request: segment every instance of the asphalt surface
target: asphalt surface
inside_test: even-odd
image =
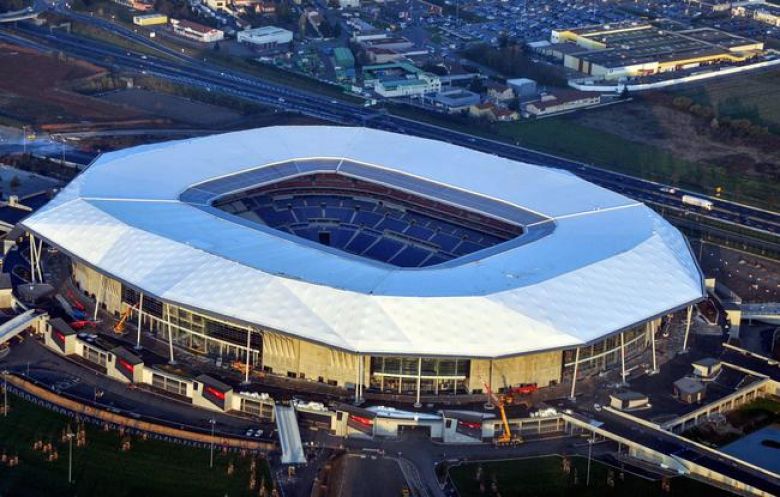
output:
[[[29,336],[21,343],[13,344],[10,353],[0,360],[0,369],[21,374],[42,383],[57,392],[95,404],[100,407],[134,417],[157,421],[170,425],[174,425],[206,432],[210,431],[209,419],[216,419],[215,432],[242,438],[248,429],[264,428],[267,433],[272,433],[273,426],[259,423],[254,419],[233,416],[205,410],[165,396],[141,389],[132,388],[89,369],[84,365],[65,358],[49,350],[35,338]]]

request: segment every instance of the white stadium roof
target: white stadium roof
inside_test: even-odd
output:
[[[162,300],[351,351],[370,353],[497,357],[584,344],[702,299],[702,277],[683,236],[647,206],[558,170],[513,161],[440,142],[362,128],[330,127],[273,127],[143,146],[104,154],[46,206],[22,222],[27,229],[84,263]],[[475,253],[463,263],[405,269],[324,248],[215,213],[180,199],[184,192],[204,182],[303,159],[349,160],[372,169],[394,172],[464,191],[533,213],[549,233],[521,244],[523,237]]]

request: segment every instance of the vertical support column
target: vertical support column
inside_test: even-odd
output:
[[[355,357],[356,364],[355,365],[356,369],[355,388],[355,397],[354,402],[356,405],[359,404],[359,399],[360,395],[359,391],[360,375],[360,366],[359,355],[356,354]]]
[[[687,353],[687,346],[689,334],[691,323],[693,308],[692,304],[687,310],[687,314],[685,330],[683,345],[681,353]]]
[[[44,280],[42,273],[41,264],[41,259],[43,240],[40,240],[36,248],[36,261],[35,268],[38,273],[38,278],[40,282],[43,282]]]
[[[138,312],[137,335],[137,339],[135,349],[140,351],[141,347],[141,330],[142,326],[143,304],[144,295],[141,291],[138,306]]]
[[[360,383],[359,398],[362,399],[365,385],[365,356],[359,356],[359,365],[360,379]]]
[[[650,321],[649,326],[651,337],[652,359],[652,375],[658,372],[656,352],[655,333],[656,332],[655,325],[655,321]]]
[[[101,302],[104,298],[105,288],[105,278],[101,273],[100,278],[100,286],[97,293],[96,298],[93,320],[95,321],[97,320],[98,312]]]
[[[416,401],[414,405],[416,407],[421,407],[420,397],[421,383],[421,357],[418,357],[418,368],[416,382]]]
[[[30,273],[31,283],[36,283],[35,262],[35,239],[32,233],[28,233],[28,238],[30,255]]]
[[[173,347],[172,328],[170,321],[170,313],[169,304],[163,304],[164,306],[165,319],[167,327],[168,336],[169,344],[169,364],[176,364]]]
[[[247,339],[246,352],[245,375],[244,384],[249,384],[249,370],[250,366],[251,346],[251,328],[247,328]]]
[[[489,388],[492,389],[493,365],[493,361],[491,358],[489,361],[489,365],[488,384]],[[489,392],[485,392],[487,399],[486,403],[484,404],[484,408],[490,410],[494,408],[494,406],[492,402],[492,398]]]
[[[571,389],[570,398],[573,402],[575,399],[575,393],[576,385],[578,370],[580,354],[580,347],[576,348],[575,356],[574,369],[572,379],[572,384]]]
[[[626,378],[625,355],[625,345],[624,334],[622,331],[620,334],[620,339],[621,345],[620,349],[621,357],[621,372],[622,382],[625,386],[626,382]]]

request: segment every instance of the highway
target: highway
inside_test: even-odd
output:
[[[704,197],[697,193],[678,189],[673,193],[661,190],[664,185],[503,142],[492,140],[389,114],[383,111],[343,102],[317,94],[265,81],[244,72],[217,66],[201,60],[196,61],[161,46],[128,29],[105,20],[57,9],[84,22],[90,22],[102,28],[154,47],[162,55],[136,54],[119,47],[56,30],[52,32],[24,23],[18,24],[15,30],[0,27],[0,40],[45,50],[57,50],[99,65],[111,67],[116,70],[139,72],[177,83],[253,101],[268,106],[344,125],[360,125],[439,140],[516,160],[567,170],[589,181],[624,194],[636,200],[683,210],[681,195],[688,194]],[[780,214],[712,197],[705,197],[713,202],[713,209],[709,211],[691,207],[699,215],[766,234],[780,234]]]

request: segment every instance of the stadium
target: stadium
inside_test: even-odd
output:
[[[624,359],[643,353],[666,316],[690,307],[705,296],[702,276],[683,235],[645,205],[594,185],[564,171],[512,161],[446,143],[363,128],[304,126],[266,128],[136,147],[102,155],[43,208],[22,222],[29,234],[62,251],[70,260],[74,284],[116,317],[128,312],[133,323],[197,354],[249,362],[255,371],[353,389],[358,397],[364,390],[418,396],[481,393],[486,382],[498,389],[520,384],[552,385],[619,366]]]

